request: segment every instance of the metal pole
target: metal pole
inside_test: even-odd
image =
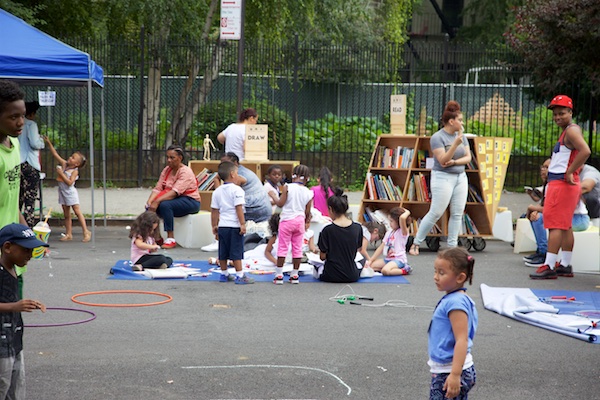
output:
[[[145,41],[145,30],[143,25],[140,31],[140,49],[141,53],[140,58],[140,99],[138,121],[138,143],[137,162],[138,166],[137,175],[138,187],[141,187],[143,182],[143,133],[144,131],[143,126],[144,122],[143,120],[145,100],[144,99],[144,63]]]
[[[245,31],[244,27],[245,23],[245,0],[241,0],[241,22],[240,39],[238,45],[238,58],[237,81],[237,113],[239,117],[243,107],[243,73],[244,69],[245,39]]]
[[[295,35],[294,47],[294,59],[293,82],[292,105],[292,122],[291,153],[291,159],[296,161],[296,145],[295,147],[296,139],[297,117],[298,83],[298,69],[299,47],[299,40],[297,32]]]
[[[104,227],[107,227],[106,190],[106,148],[105,125],[105,108],[104,87],[101,90],[101,128],[102,150],[102,156],[103,190],[103,203],[104,223]]]
[[[95,218],[94,195],[94,171],[95,167],[94,154],[93,122],[93,112],[92,89],[92,80],[88,78],[88,120],[90,156],[91,188],[91,221],[92,243],[92,247],[95,247]]]

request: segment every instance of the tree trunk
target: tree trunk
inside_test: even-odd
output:
[[[148,71],[148,76],[147,87],[145,93],[145,102],[143,117],[144,126],[143,149],[148,150],[153,150],[157,149],[157,122],[159,117],[160,111],[161,74],[161,59],[158,57]]]
[[[214,83],[218,77],[220,68],[222,64],[224,48],[222,43],[218,40],[204,74],[202,81],[191,96],[191,100],[179,105],[177,109],[177,114],[174,113],[170,131],[172,143],[177,143],[184,146],[187,141],[188,135],[195,116],[201,106],[205,104],[206,100],[212,89]],[[168,140],[170,135],[167,135]]]
[[[185,84],[180,94],[178,104],[173,112],[171,125],[165,139],[165,144],[167,147],[173,143],[177,143],[184,146],[195,114],[201,105],[205,103],[206,97],[212,87],[213,82],[218,77],[218,73],[222,60],[222,49],[214,52],[206,71],[211,70],[211,65],[217,64],[216,74],[211,80],[210,84],[202,99],[199,99],[199,103],[194,106],[195,100],[198,98],[197,93],[199,92],[198,88],[191,99],[192,105],[188,104],[195,80],[200,70],[200,63],[197,58],[192,64],[188,71],[188,76]],[[212,0],[206,17],[201,39],[206,43],[211,28],[213,17],[220,0]],[[205,85],[206,78],[208,75],[206,72],[201,87]],[[217,41],[217,47],[221,47],[219,41]],[[190,111],[189,110],[193,111],[192,116],[188,115]],[[216,64],[215,61],[216,57],[220,58]]]

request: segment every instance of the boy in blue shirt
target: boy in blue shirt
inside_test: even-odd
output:
[[[45,313],[46,308],[43,304],[35,300],[19,298],[17,274],[15,269],[17,265],[25,266],[31,258],[33,249],[40,246],[48,247],[49,245],[37,239],[33,231],[27,226],[13,223],[6,226],[0,230],[0,243],[1,247],[0,264],[0,398],[25,399],[25,381],[22,340],[23,336],[23,324],[21,312],[31,312],[38,309]]]

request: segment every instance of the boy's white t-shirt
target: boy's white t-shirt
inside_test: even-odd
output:
[[[245,194],[243,189],[234,183],[226,182],[214,190],[211,201],[211,209],[219,209],[219,220],[218,227],[228,227],[239,228],[240,224],[236,210],[236,206],[240,205],[244,206],[245,202]]]
[[[363,235],[364,240],[365,238],[369,243],[371,240],[371,233],[366,226],[362,225],[361,226],[362,231]]]
[[[290,220],[300,216],[304,216],[305,214],[306,205],[313,199],[314,193],[301,183],[290,183],[286,185],[288,188],[288,193],[286,202],[283,206],[280,215],[280,220]]]

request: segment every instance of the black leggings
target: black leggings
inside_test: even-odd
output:
[[[146,254],[141,257],[135,264],[140,265],[145,269],[147,268],[152,269],[158,269],[163,263],[170,267],[173,262],[172,258],[165,256],[161,254]]]

